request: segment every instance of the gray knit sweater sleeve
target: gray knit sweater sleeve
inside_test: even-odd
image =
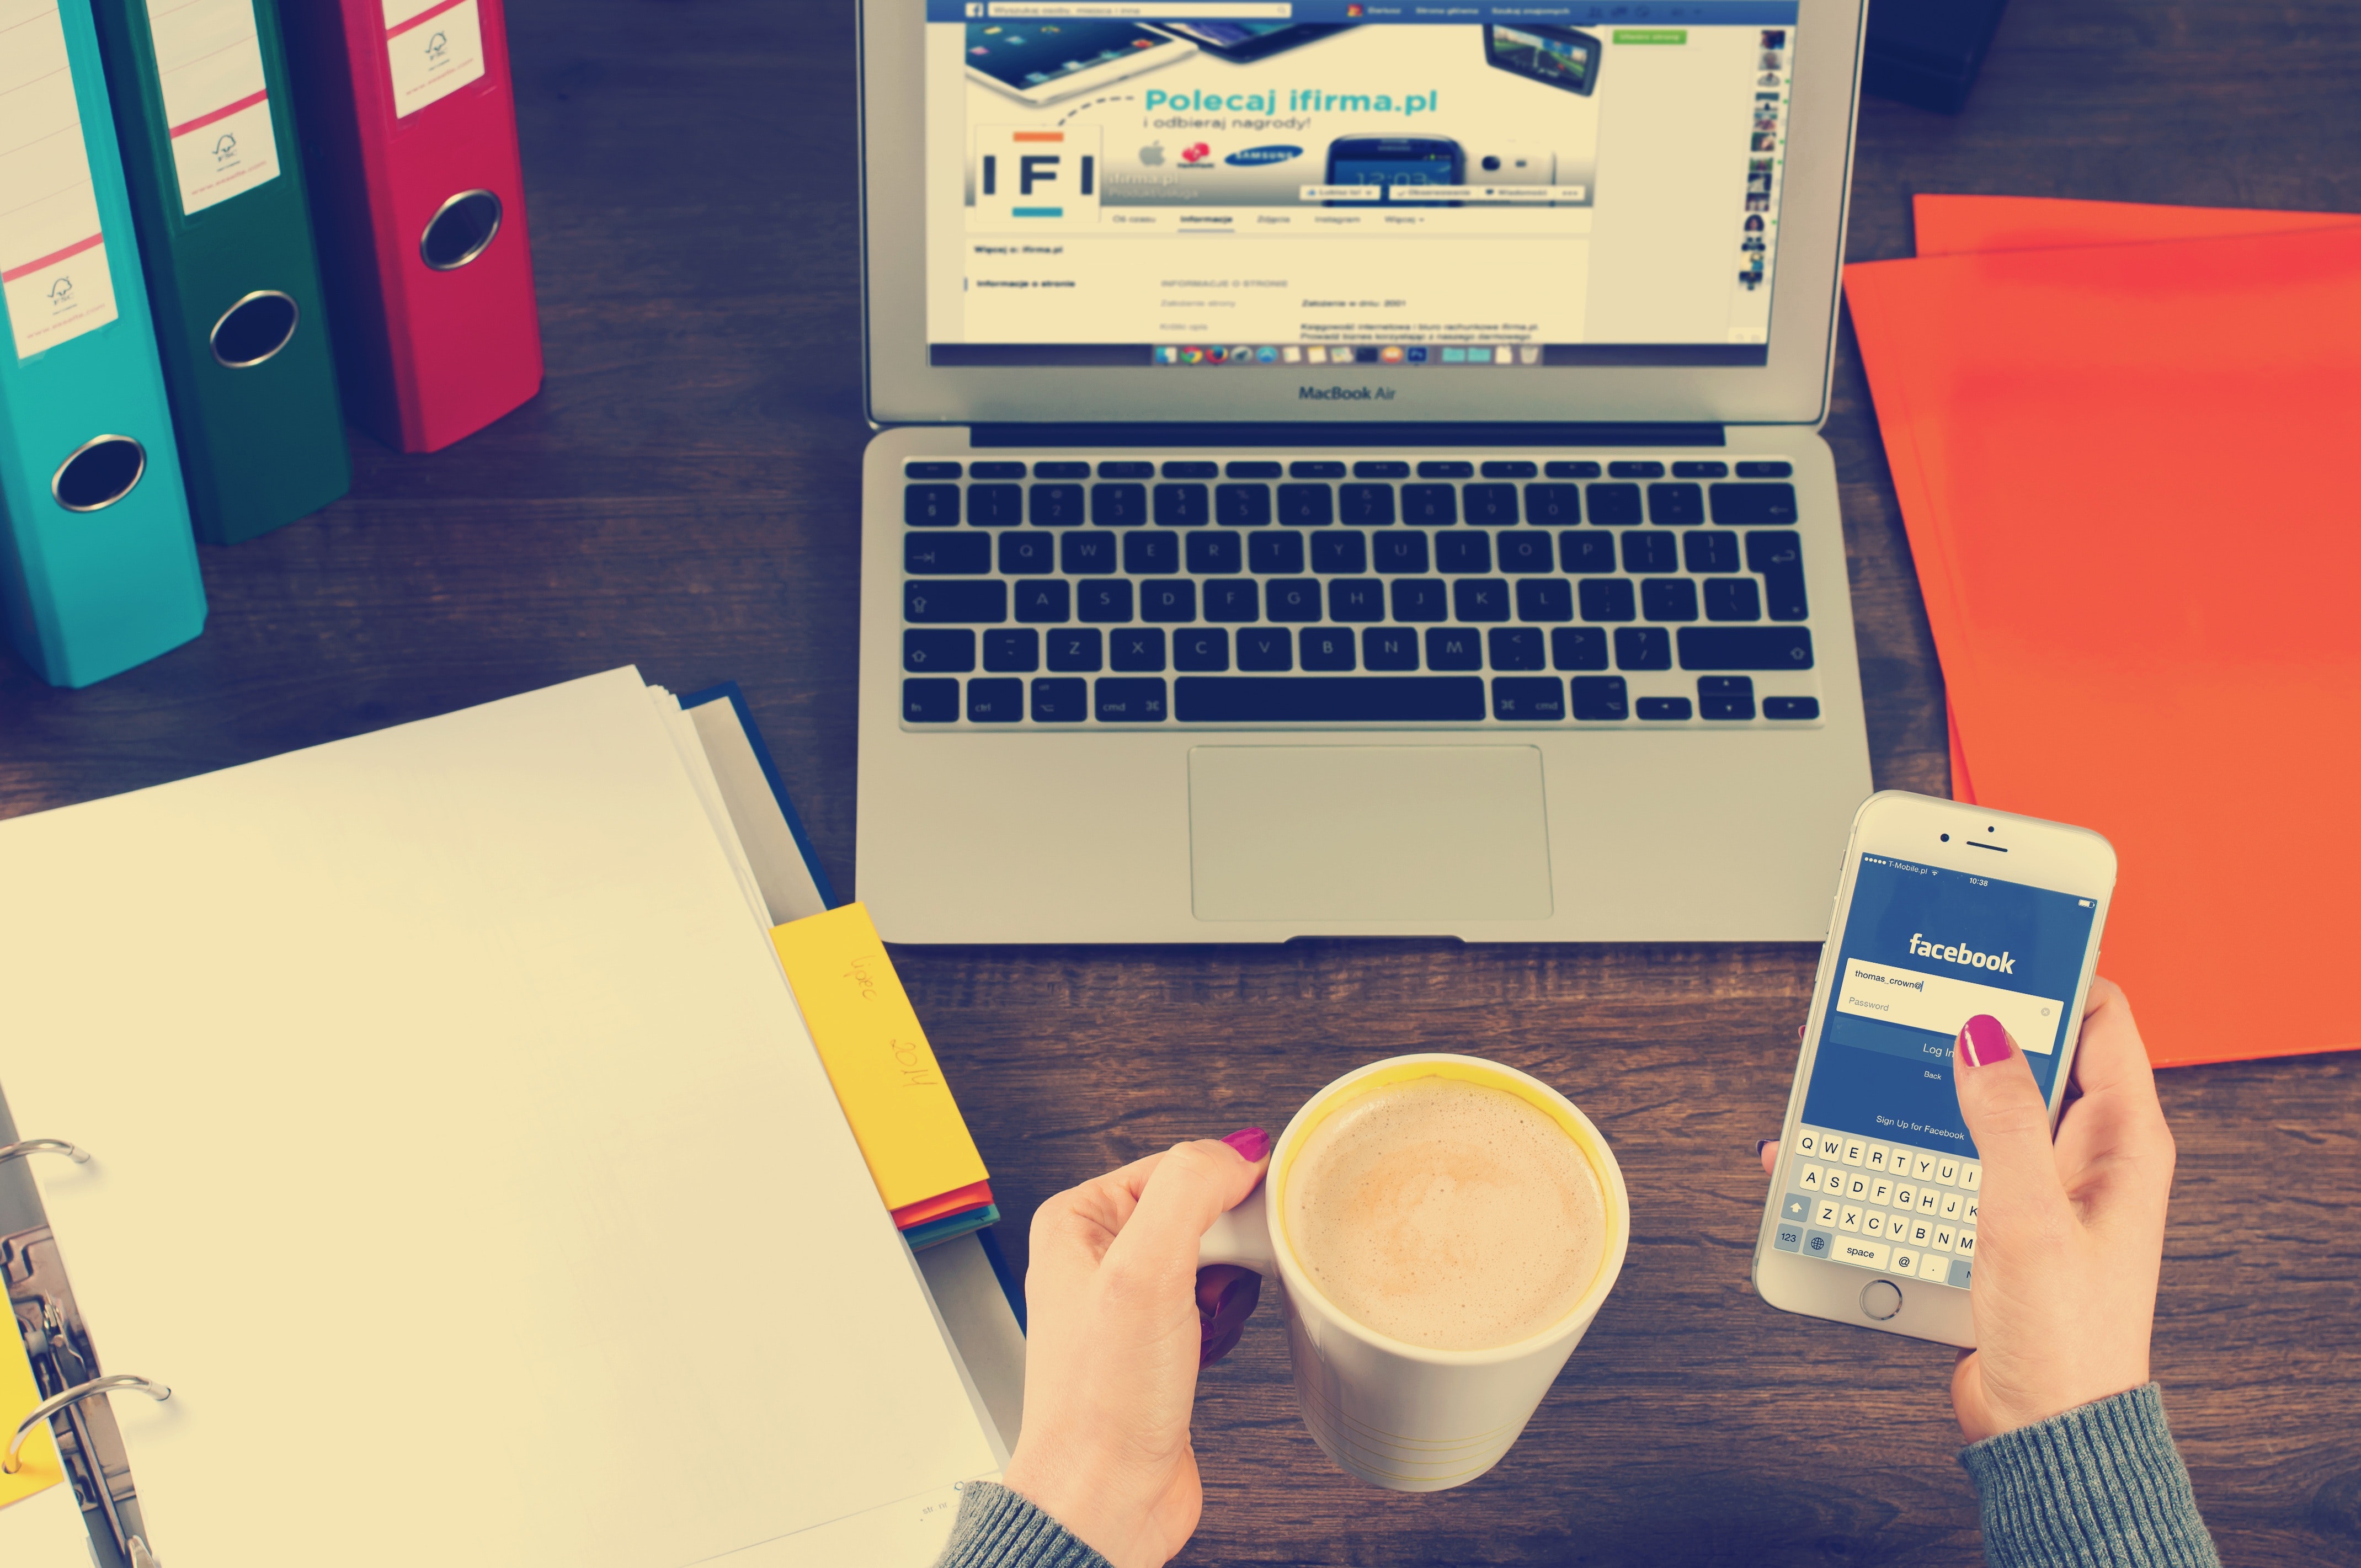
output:
[[[2152,1383],[1970,1446],[1958,1456],[1979,1490],[1986,1555],[1992,1568],[2221,1568],[2218,1555],[2197,1507],[2187,1473],[2168,1429],[2158,1385]]]
[[[949,1543],[935,1568],[1111,1568],[1104,1558],[1024,1497],[994,1483],[974,1483],[966,1487]]]

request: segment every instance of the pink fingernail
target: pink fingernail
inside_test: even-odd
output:
[[[1992,1065],[2009,1057],[2012,1049],[2004,1026],[1993,1015],[1979,1014],[1970,1018],[1960,1031],[1957,1041],[1960,1056],[1971,1067],[1979,1068]]]
[[[1267,1131],[1257,1126],[1251,1126],[1233,1133],[1220,1141],[1232,1147],[1243,1157],[1251,1162],[1260,1160],[1268,1151],[1270,1140]]]

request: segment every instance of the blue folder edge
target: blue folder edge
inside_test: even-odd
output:
[[[763,736],[738,684],[730,680],[678,698],[684,709],[697,707],[720,699],[730,703],[776,803],[781,811],[826,908],[839,908],[845,901],[837,895],[819,861]]]
[[[823,870],[764,740],[737,683],[730,680],[678,698],[684,709],[697,707],[720,699],[730,702],[825,905],[832,910],[846,902],[838,896]],[[1023,1288],[994,1232],[1000,1212],[995,1204],[989,1211],[991,1217],[973,1231],[1023,1333],[1027,1328]]]

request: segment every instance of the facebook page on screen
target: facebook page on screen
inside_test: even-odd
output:
[[[1795,0],[1704,0],[1644,7],[1565,3],[1433,5],[1349,0],[925,0],[928,338],[938,362],[1531,367],[1556,363],[1765,363],[1796,31]]]
[[[1966,1020],[1981,1012],[2000,1019],[2048,1095],[2076,1021],[2069,1015],[2096,911],[2093,898],[1864,854],[1838,949],[1840,961],[1807,1090],[1803,1119],[1807,1126],[1973,1160],[1976,1151],[1958,1111],[1951,1068],[1953,1041]]]

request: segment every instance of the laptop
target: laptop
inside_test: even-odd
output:
[[[904,942],[1265,942],[1319,936],[1448,936],[1468,940],[1819,940],[1848,822],[1871,785],[1828,411],[1863,0],[1433,5],[1359,0],[866,0],[862,8],[866,400],[858,837],[858,889],[885,936]]]

